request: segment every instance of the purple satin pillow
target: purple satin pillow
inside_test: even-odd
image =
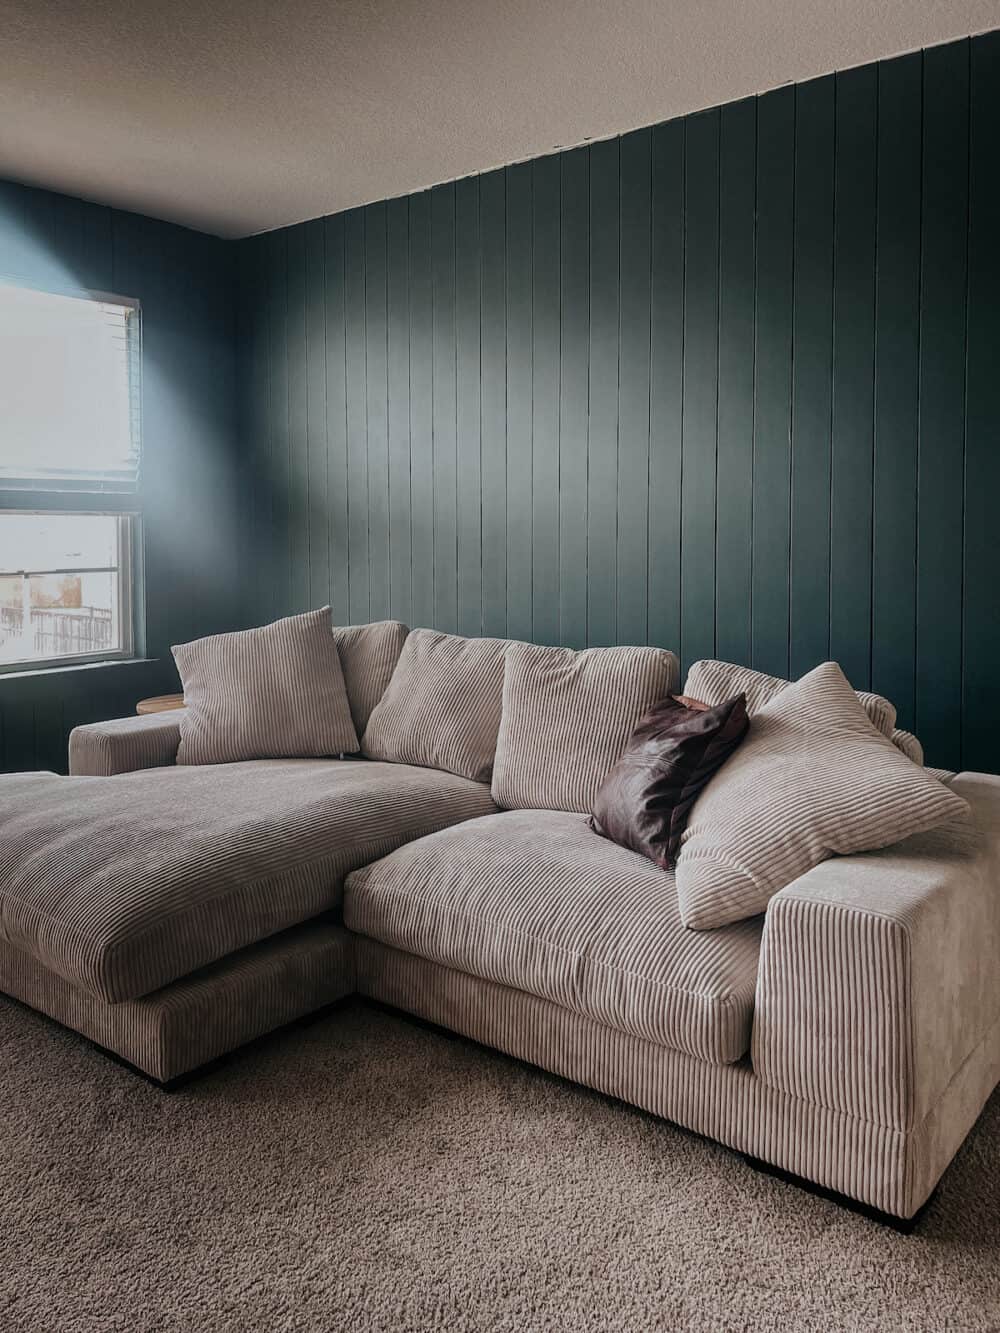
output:
[[[627,848],[645,856],[663,868],[670,868],[676,856],[691,807],[704,786],[738,746],[750,728],[744,693],[723,703],[710,707],[682,696],[667,695],[645,714],[637,726],[624,754],[603,780],[595,799],[590,824],[594,831]]]

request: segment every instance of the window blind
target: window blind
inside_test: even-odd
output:
[[[126,492],[137,489],[140,459],[140,319],[138,304],[112,298],[56,294],[0,283],[0,488]]]

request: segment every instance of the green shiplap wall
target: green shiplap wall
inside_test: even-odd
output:
[[[65,771],[67,733],[76,723],[128,714],[142,696],[177,688],[169,644],[235,625],[242,615],[238,600],[238,470],[236,465],[233,247],[225,242],[156,221],[20,185],[0,182],[0,276],[53,290],[98,290],[140,299],[143,319],[143,456],[141,490],[133,507],[143,511],[146,654],[153,661],[0,677],[0,769],[11,770],[40,767]],[[35,507],[48,497],[0,492],[0,508]]]
[[[20,185],[0,184],[0,273],[42,286],[95,288],[138,297],[143,304],[147,664],[0,679],[0,767],[64,767],[66,733],[76,722],[130,711],[139,696],[174,686],[169,643],[331,601],[340,622],[391,616],[460,633],[516,636],[575,646],[644,641],[675,647],[685,662],[711,654],[791,676],[832,655],[858,685],[886,692],[938,765],[1000,770],[1000,619],[996,506],[1000,488],[1000,180],[1000,35],[996,33],[781,90],[601,143],[234,244]]]
[[[684,663],[714,655],[793,677],[833,656],[857,686],[885,692],[940,766],[1000,769],[1000,607],[998,603],[1000,454],[1000,34],[994,33],[777,91],[635,133],[238,243],[247,618],[254,622],[329,601],[339,622],[392,617],[465,634],[507,635],[575,646],[648,641],[677,649]]]

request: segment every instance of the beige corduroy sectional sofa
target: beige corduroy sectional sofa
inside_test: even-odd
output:
[[[263,1034],[357,991],[660,1115],[772,1166],[900,1219],[912,1218],[927,1199],[1000,1078],[1000,777],[973,773],[937,775],[969,805],[963,817],[876,852],[827,859],[779,891],[762,915],[707,931],[683,925],[673,874],[590,831],[587,815],[595,786],[625,745],[637,715],[678,680],[675,656],[657,649],[566,650],[440,635],[389,622],[334,631],[362,756],[179,766],[180,712],[80,726],[70,740],[70,777],[32,773],[3,777],[5,830],[0,859],[0,989],[81,1033],[164,1084]],[[711,701],[744,690],[751,715],[787,683],[720,663],[696,663],[684,692]],[[870,720],[917,764],[923,761],[916,740],[894,729],[895,710],[878,696],[859,695]],[[401,725],[408,708],[426,721],[417,729]],[[536,682],[546,682],[546,708],[536,706]]]

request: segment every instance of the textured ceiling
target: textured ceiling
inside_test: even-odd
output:
[[[34,183],[233,237],[265,230],[625,131],[773,87],[1000,25],[1000,0],[326,0],[17,0],[0,0],[0,177]]]

